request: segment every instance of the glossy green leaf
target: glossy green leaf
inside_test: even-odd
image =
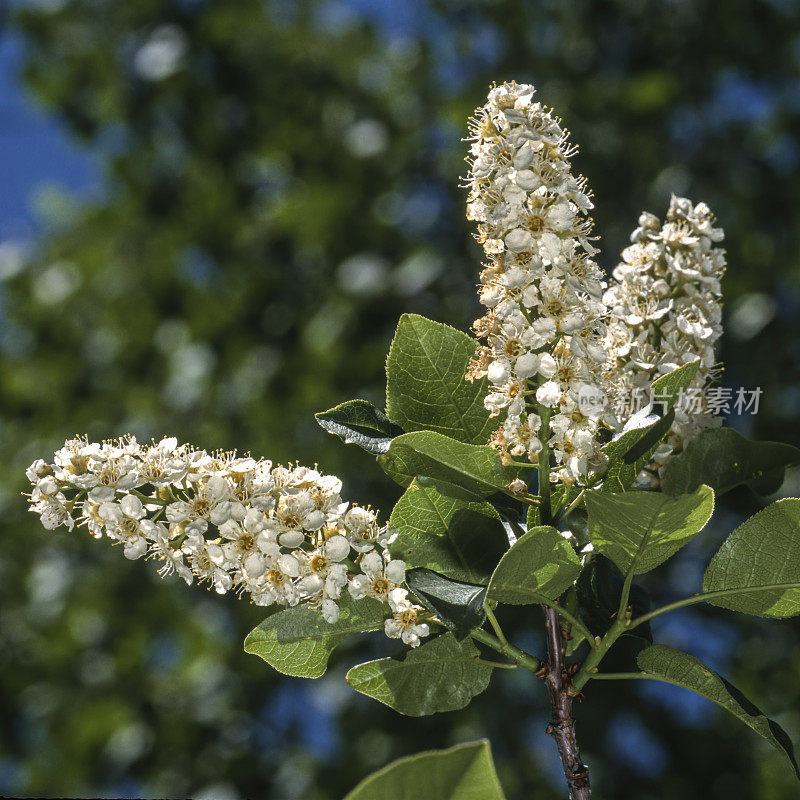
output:
[[[622,494],[609,494],[598,492],[588,492],[586,498],[589,521],[589,535],[596,549],[611,559],[623,573],[641,574],[653,569],[673,555],[701,530],[709,520],[714,510],[714,493],[709,487],[703,486],[696,492],[673,499],[660,493],[650,492],[626,492]]]
[[[428,431],[419,431],[405,434],[394,439],[387,453],[378,457],[380,464],[389,476],[403,486],[408,486],[415,477],[423,476],[457,485],[478,496],[485,497],[507,488],[508,484],[517,477],[519,471],[503,467],[497,452],[490,447],[465,444],[437,433]]]
[[[668,432],[674,420],[674,412],[671,408],[664,416],[642,427],[630,429],[603,447],[603,451],[610,460],[603,480],[602,489],[605,492],[621,493],[631,490],[638,475],[650,462],[655,451]]]
[[[766,494],[777,491],[783,481],[784,470],[789,467],[800,465],[800,449],[783,443],[751,441],[729,427],[721,427],[701,432],[689,442],[685,450],[668,461],[662,484],[662,491],[673,495],[693,490],[702,483],[711,486],[718,495],[742,484],[750,485],[757,492]]]
[[[638,657],[639,668],[649,677],[683,687],[712,701],[730,713],[765,739],[786,757],[799,779],[800,775],[791,739],[778,724],[768,718],[736,688],[700,660],[688,654],[659,643],[643,650]]]
[[[652,395],[656,404],[661,404],[662,414],[673,408],[679,399],[682,391],[688,388],[695,377],[700,367],[700,359],[696,359],[654,380],[652,384]]]
[[[315,414],[315,418],[320,426],[331,434],[338,436],[347,444],[351,443],[356,444],[372,454],[379,455],[388,451],[391,440],[404,432],[402,428],[369,402],[364,400],[356,399],[338,405],[327,411]]]
[[[358,665],[347,672],[347,682],[356,690],[406,715],[423,716],[439,712],[456,710],[466,706],[472,698],[487,689],[493,667],[478,661],[479,651],[469,638],[459,642],[450,631],[407,652],[404,659],[385,658]]]
[[[390,548],[394,557],[403,559],[409,567],[426,567],[454,579],[474,583],[486,582],[503,553],[508,547],[508,539],[499,515],[491,506],[484,502],[465,501],[444,495],[436,488],[422,485],[422,479],[416,479],[408,488],[393,509],[389,522],[390,528],[397,531],[397,537]]]
[[[477,342],[465,334],[450,327],[413,314],[406,314],[401,317],[386,363],[387,383],[387,413],[406,431],[431,430],[465,443],[485,444],[496,426],[483,404],[490,387],[485,378],[471,383],[465,379],[470,360],[475,353]]]
[[[619,493],[631,490],[639,472],[649,464],[655,451],[668,432],[674,420],[674,406],[680,396],[681,391],[687,388],[696,375],[700,364],[698,359],[656,379],[652,384],[651,393],[662,416],[651,423],[627,431],[616,439],[604,446],[603,450],[609,459],[609,465],[602,486],[603,491]]]
[[[343,800],[506,800],[496,773],[488,741],[484,740],[457,745],[444,750],[428,751],[397,760],[367,778],[347,795]]]
[[[732,593],[707,599],[712,604],[744,613],[767,617],[788,617],[800,614],[800,499],[789,498],[777,501],[747,520],[730,534],[713,558],[706,571],[703,582],[703,593],[727,591]]]
[[[354,602],[345,591],[340,600],[340,618],[334,625],[326,622],[318,609],[304,605],[284,609],[270,615],[245,637],[244,648],[246,652],[259,656],[271,666],[283,674],[297,677],[316,678],[324,674],[331,653],[338,644],[351,634],[381,629],[388,614],[386,605],[369,597]]]
[[[484,601],[486,594],[486,587],[450,579],[429,569],[418,568],[410,570],[406,573],[406,583],[422,604],[436,615],[448,629],[452,630],[457,639],[462,639],[473,629],[482,625],[485,618]]]
[[[487,597],[498,602],[519,605],[537,603],[544,599],[554,600],[574,583],[580,572],[580,562],[572,547],[556,529],[549,526],[542,526],[531,529],[512,546],[501,559],[490,580]]]

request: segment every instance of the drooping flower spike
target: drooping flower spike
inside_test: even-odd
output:
[[[46,528],[85,526],[95,538],[107,537],[122,548],[126,558],[152,557],[161,563],[160,574],[176,573],[188,583],[206,583],[222,595],[231,589],[249,595],[254,604],[290,606],[306,603],[319,607],[326,621],[334,624],[339,618],[339,602],[345,589],[355,598],[372,597],[387,604],[386,634],[414,646],[429,633],[426,612],[397,595],[405,582],[405,562],[391,558],[387,548],[393,536],[371,509],[342,502],[340,479],[299,465],[285,467],[228,452],[208,453],[167,438],[150,445],[141,445],[132,437],[98,443],[72,438],[55,453],[52,464],[39,459],[26,470],[32,486],[29,503]]]

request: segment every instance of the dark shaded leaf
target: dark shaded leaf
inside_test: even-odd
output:
[[[406,572],[406,583],[424,606],[437,615],[444,625],[460,640],[467,636],[471,630],[482,625],[485,618],[484,602],[487,591],[486,587],[453,580],[426,568],[416,568]]]
[[[391,420],[381,411],[366,400],[355,399],[338,405],[327,411],[314,414],[318,424],[329,433],[339,436],[346,444],[353,443],[358,445],[368,452],[377,455],[387,452],[392,439],[403,433],[402,428]]]
[[[581,615],[592,634],[596,636],[603,636],[613,623],[618,612],[624,583],[623,577],[611,561],[602,555],[595,554],[582,572],[576,583],[577,598],[581,611]],[[634,618],[646,613],[652,608],[649,596],[644,588],[636,584],[632,584],[629,599]],[[652,631],[648,622],[622,634],[643,638],[652,643]]]
[[[781,487],[785,468],[800,465],[800,449],[786,444],[774,442],[757,442],[749,440],[731,428],[721,427],[701,432],[691,440],[683,452],[670,459],[666,467],[662,483],[662,491],[673,495],[692,491],[703,483],[712,487],[717,494],[722,494],[737,486],[744,484],[761,494],[769,494]]]

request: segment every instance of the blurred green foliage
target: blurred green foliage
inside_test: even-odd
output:
[[[25,512],[23,467],[78,431],[99,438],[129,432],[144,437],[173,434],[206,448],[238,448],[278,460],[298,459],[344,475],[346,495],[389,508],[396,495],[373,462],[318,429],[312,414],[356,395],[381,403],[386,349],[399,313],[410,310],[466,329],[478,312],[473,289],[480,254],[463,217],[464,120],[494,80],[531,81],[564,118],[583,150],[575,162],[594,188],[603,265],[613,266],[642,208],[663,214],[671,190],[709,203],[728,233],[726,384],[765,388],[759,416],[730,421],[752,435],[800,444],[800,142],[800,5],[790,0],[538,0],[412,0],[379,3],[296,0],[70,0],[18,6],[11,24],[25,44],[24,83],[92,154],[104,175],[100,196],[84,203],[51,193],[39,197],[44,227],[30,254],[0,264],[0,452],[2,456],[0,586],[0,795],[171,796],[337,800],[364,775],[399,755],[489,735],[509,797],[551,798],[559,785],[558,763],[544,729],[545,699],[514,674],[496,676],[492,688],[466,711],[421,721],[403,718],[354,694],[341,681],[346,666],[387,648],[367,640],[342,649],[329,676],[314,684],[279,678],[241,650],[242,638],[263,614],[233,597],[218,598],[167,580],[81,534],[47,533]],[[654,798],[783,800],[794,792],[790,776],[759,743],[706,707],[667,690],[593,684],[578,717],[583,749],[604,796],[625,800]],[[695,611],[656,626],[656,635],[727,671],[740,688],[800,740],[800,656],[796,623],[735,622],[720,611]],[[665,573],[676,595],[694,591],[713,533]],[[720,536],[756,503],[744,490],[734,495],[716,534]],[[519,619],[518,640],[532,637]]]

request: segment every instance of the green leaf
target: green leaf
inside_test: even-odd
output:
[[[428,751],[397,760],[367,778],[347,795],[343,800],[506,800],[496,772],[487,740],[457,745],[445,750]]]
[[[485,618],[484,601],[486,594],[486,587],[449,579],[429,569],[417,568],[406,572],[406,583],[424,606],[437,615],[444,625],[453,632],[457,639],[463,639],[473,629],[482,625]]]
[[[674,407],[682,391],[688,387],[696,375],[701,362],[697,359],[676,369],[669,373],[658,378],[652,383],[651,391],[661,410],[663,416],[650,424],[629,430],[603,447],[603,452],[609,457],[609,465],[604,478],[602,489],[607,492],[625,492],[631,489],[640,471],[649,464],[655,451],[668,432],[674,420]]]
[[[619,610],[624,582],[623,577],[611,561],[600,554],[595,554],[580,574],[576,584],[577,600],[581,610],[581,616],[594,636],[603,636],[611,626]],[[649,596],[644,588],[634,583],[630,588],[629,600],[634,618],[649,612],[651,605]],[[623,633],[652,642],[652,634],[649,621]]]
[[[565,510],[577,497],[581,493],[581,488],[572,484],[556,484],[551,491],[551,507],[554,514],[559,511]]]
[[[430,488],[447,497],[459,500],[463,500],[471,502],[483,502],[483,497],[461,486],[440,479],[436,479],[429,476],[418,476],[415,480],[418,485],[424,488]]]
[[[664,414],[673,408],[680,396],[681,391],[689,387],[696,376],[702,361],[698,358],[654,380],[652,384],[652,394],[656,403],[661,402]]]
[[[758,616],[782,618],[800,614],[800,499],[789,498],[777,501],[747,520],[730,534],[708,566],[703,581],[703,592],[733,591],[732,594],[707,599],[709,603],[733,610]]]
[[[516,524],[525,527],[525,521],[527,517],[527,509],[533,507],[513,497],[502,492],[496,492],[485,499],[504,519],[512,521]]]
[[[409,567],[426,567],[453,579],[477,583],[486,582],[503,553],[508,547],[508,539],[499,515],[488,503],[461,500],[441,494],[437,489],[423,485],[423,479],[416,479],[396,504],[389,519],[389,527],[397,532],[397,537],[390,547],[392,555],[405,561]]]
[[[765,739],[788,759],[796,775],[800,777],[792,743],[786,732],[776,723],[768,718],[736,688],[700,660],[688,654],[659,643],[643,650],[638,657],[639,668],[649,677],[683,687],[712,701],[730,713]]]
[[[460,709],[466,706],[472,698],[487,689],[493,667],[478,661],[479,651],[469,638],[459,642],[450,631],[407,652],[404,659],[385,658],[358,665],[347,672],[347,682],[356,690],[406,715],[419,716]]]
[[[579,545],[583,545],[589,542],[588,527],[588,514],[586,510],[582,508],[577,508],[569,513],[564,519],[568,529],[572,533]]]
[[[638,475],[650,462],[655,451],[669,431],[674,419],[674,410],[670,409],[665,416],[648,425],[627,431],[603,447],[603,451],[609,459],[609,464],[603,479],[602,490],[606,492],[622,493],[631,490]]]
[[[739,485],[746,484],[763,495],[776,491],[782,483],[785,468],[800,465],[800,449],[786,444],[774,442],[757,442],[749,440],[731,428],[721,427],[704,431],[691,440],[683,452],[669,460],[663,477],[662,490],[672,495],[694,490],[701,483],[711,486],[718,496]]]
[[[505,490],[510,482],[517,477],[519,471],[502,466],[498,453],[490,447],[465,444],[437,433],[428,431],[419,431],[405,434],[393,440],[387,453],[378,457],[379,462],[388,475],[402,486],[408,486],[416,477],[421,476],[444,481],[459,486],[480,497],[486,497],[498,491]]]
[[[573,584],[580,573],[581,564],[572,547],[556,529],[549,526],[542,526],[531,529],[514,544],[501,559],[490,580],[487,595],[489,599],[508,604],[521,605],[540,602],[544,599],[554,600]]]
[[[292,607],[273,613],[247,635],[244,644],[245,651],[260,657],[281,673],[296,677],[317,678],[324,674],[330,655],[336,646],[350,634],[381,629],[387,616],[387,606],[379,601],[369,598],[355,601],[344,591],[339,603],[341,616],[335,624],[327,623],[318,609],[305,605]]]
[[[460,331],[417,315],[407,314],[401,317],[386,363],[387,383],[387,413],[406,431],[431,430],[469,444],[485,444],[497,425],[483,405],[490,386],[485,378],[469,383],[464,376],[477,347],[476,341]]]
[[[377,455],[387,452],[392,439],[403,433],[403,429],[368,401],[355,399],[336,406],[327,411],[314,414],[318,424],[328,432],[341,438],[346,444],[353,443],[358,445],[368,452]]]
[[[640,574],[651,570],[672,556],[702,529],[711,517],[714,509],[714,493],[709,487],[703,486],[696,492],[673,499],[660,493],[648,492],[626,492],[622,494],[607,494],[599,492],[587,492],[586,499],[589,518],[589,535],[596,549],[611,559],[623,573]]]

